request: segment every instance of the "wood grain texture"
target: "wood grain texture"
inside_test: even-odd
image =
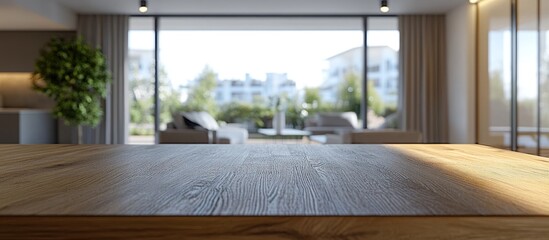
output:
[[[549,161],[545,158],[475,145],[218,145],[168,145],[146,146],[115,145],[0,145],[0,239],[119,239],[126,235],[136,239],[172,239],[181,232],[188,232],[187,239],[223,236],[227,238],[298,239],[437,239],[436,234],[471,239],[480,239],[487,234],[497,234],[498,239],[535,239],[548,233],[549,203]],[[63,230],[71,237],[63,238]],[[141,227],[146,228],[143,232],[135,231]],[[425,227],[430,230],[418,235]]]
[[[197,215],[202,216],[219,215],[236,216],[289,215],[434,216],[457,215],[549,215],[549,161],[544,158],[474,145],[336,145],[332,146],[298,145],[215,146],[199,145],[125,146],[121,145],[0,145],[0,215]]]
[[[160,239],[260,239],[264,240],[285,239],[358,239],[381,240],[415,239],[419,240],[444,239],[486,239],[511,240],[546,239],[549,235],[549,217],[444,217],[49,217],[20,217],[4,218],[0,217],[0,239],[25,240],[69,239],[74,240],[117,239],[155,240]]]

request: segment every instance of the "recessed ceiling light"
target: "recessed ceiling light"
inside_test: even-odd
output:
[[[478,0],[470,0],[468,1],[472,4],[478,3],[480,1]]]
[[[388,1],[389,0],[381,0],[381,4],[380,9],[381,12],[385,13],[389,12]]]
[[[140,0],[140,3],[139,12],[144,13],[148,11],[147,2],[146,0]]]

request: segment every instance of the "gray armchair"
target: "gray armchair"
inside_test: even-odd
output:
[[[304,130],[311,132],[311,135],[333,134],[339,131],[348,130],[353,130],[358,128],[358,119],[356,113],[352,112],[321,112],[323,113],[318,113],[314,116],[310,118],[305,122],[305,126]]]

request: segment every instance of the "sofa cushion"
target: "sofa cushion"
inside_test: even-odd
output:
[[[217,138],[219,139],[223,138],[228,139],[231,144],[244,144],[248,138],[248,132],[247,130],[243,128],[231,127],[222,127],[217,130]]]
[[[195,129],[199,129],[201,128],[211,130],[216,130],[220,127],[219,126],[217,122],[209,113],[205,112],[184,112],[186,113],[182,113],[183,120],[185,124],[188,128]]]
[[[326,126],[337,127],[347,127],[356,128],[358,124],[357,123],[357,117],[355,113],[353,112],[342,112],[338,113],[319,113],[317,116],[317,120],[318,126],[323,126],[328,127]]]
[[[175,113],[173,114],[172,115],[173,121],[173,125],[172,125],[174,129],[186,129],[188,128],[185,123],[184,121],[184,117],[183,117],[182,113]],[[168,128],[170,128],[169,126]]]
[[[205,129],[199,123],[195,122],[196,120],[196,118],[194,114],[192,113],[183,113],[182,116],[184,124],[188,129],[200,129],[198,130]]]

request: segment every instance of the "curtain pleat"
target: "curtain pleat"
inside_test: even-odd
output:
[[[107,90],[107,96],[103,104],[104,113],[102,121],[97,127],[93,128],[85,127],[83,133],[84,143],[91,144],[125,144],[128,131],[129,117],[129,113],[126,107],[128,85],[125,78],[126,74],[126,63],[128,44],[129,16],[121,15],[78,15],[77,34],[81,37],[89,44],[101,50],[105,56],[112,81]]]
[[[399,19],[400,39],[400,72],[401,92],[400,105],[403,111],[401,124],[405,130],[413,130],[422,132],[424,143],[444,143],[448,141],[447,126],[448,120],[447,105],[446,74],[445,17],[441,15],[401,15]]]

